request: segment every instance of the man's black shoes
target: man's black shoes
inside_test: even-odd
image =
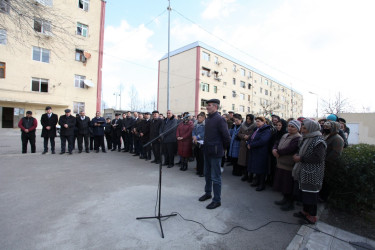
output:
[[[221,203],[219,202],[212,202],[207,206],[205,207],[208,209],[214,209],[221,206]]]
[[[199,201],[205,201],[212,198],[213,197],[209,194],[205,194],[199,198]]]
[[[47,152],[48,151],[43,151],[42,154],[46,154]]]

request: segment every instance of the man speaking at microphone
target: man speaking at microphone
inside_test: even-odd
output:
[[[221,161],[224,154],[224,148],[227,148],[230,144],[230,137],[226,121],[218,112],[220,104],[220,100],[216,99],[207,100],[207,107],[208,116],[205,123],[204,150],[204,160],[205,190],[205,194],[199,198],[199,201],[205,201],[212,198],[211,194],[213,189],[214,196],[211,203],[205,208],[210,209],[214,209],[221,206]]]

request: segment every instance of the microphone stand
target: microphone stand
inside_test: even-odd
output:
[[[158,214],[154,216],[150,217],[139,217],[135,218],[138,220],[147,219],[158,219],[161,231],[161,235],[164,239],[164,235],[161,220],[162,218],[166,218],[178,215],[176,214],[162,215],[160,209],[161,211],[161,194],[162,174],[162,156],[161,152],[162,150],[159,151],[160,156],[159,171],[159,182],[158,187],[159,191],[158,196]],[[167,134],[174,129],[180,124],[178,122],[177,124],[150,141],[142,147],[146,147],[152,143],[160,138],[161,139],[160,143],[162,146],[162,137]],[[182,118],[185,119],[189,117],[189,115],[186,116]]]

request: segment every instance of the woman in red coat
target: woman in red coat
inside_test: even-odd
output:
[[[181,156],[181,166],[180,170],[182,171],[186,171],[188,167],[188,160],[192,155],[192,132],[194,125],[192,121],[187,118],[185,118],[178,126],[176,132],[177,141],[178,145],[178,155]],[[184,114],[184,118],[185,117],[189,114]]]

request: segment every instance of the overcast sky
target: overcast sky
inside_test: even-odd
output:
[[[354,111],[375,111],[375,102],[371,99],[375,92],[375,81],[373,76],[375,62],[375,1],[370,0],[347,1],[343,0],[222,0],[171,0],[171,51],[199,40],[256,68],[291,86],[304,95],[304,116],[312,116],[316,113],[317,95],[321,106],[321,99],[333,99],[340,91],[343,98],[348,98]],[[106,5],[106,15],[103,78],[103,98],[108,106],[115,106],[116,100],[114,93],[118,92],[122,83],[122,109],[129,108],[129,92],[132,85],[137,89],[140,103],[149,103],[157,97],[158,60],[168,51],[168,21],[167,0],[139,0],[135,1],[109,0]],[[117,107],[121,106],[117,98]],[[309,94],[310,91],[318,95]]]

